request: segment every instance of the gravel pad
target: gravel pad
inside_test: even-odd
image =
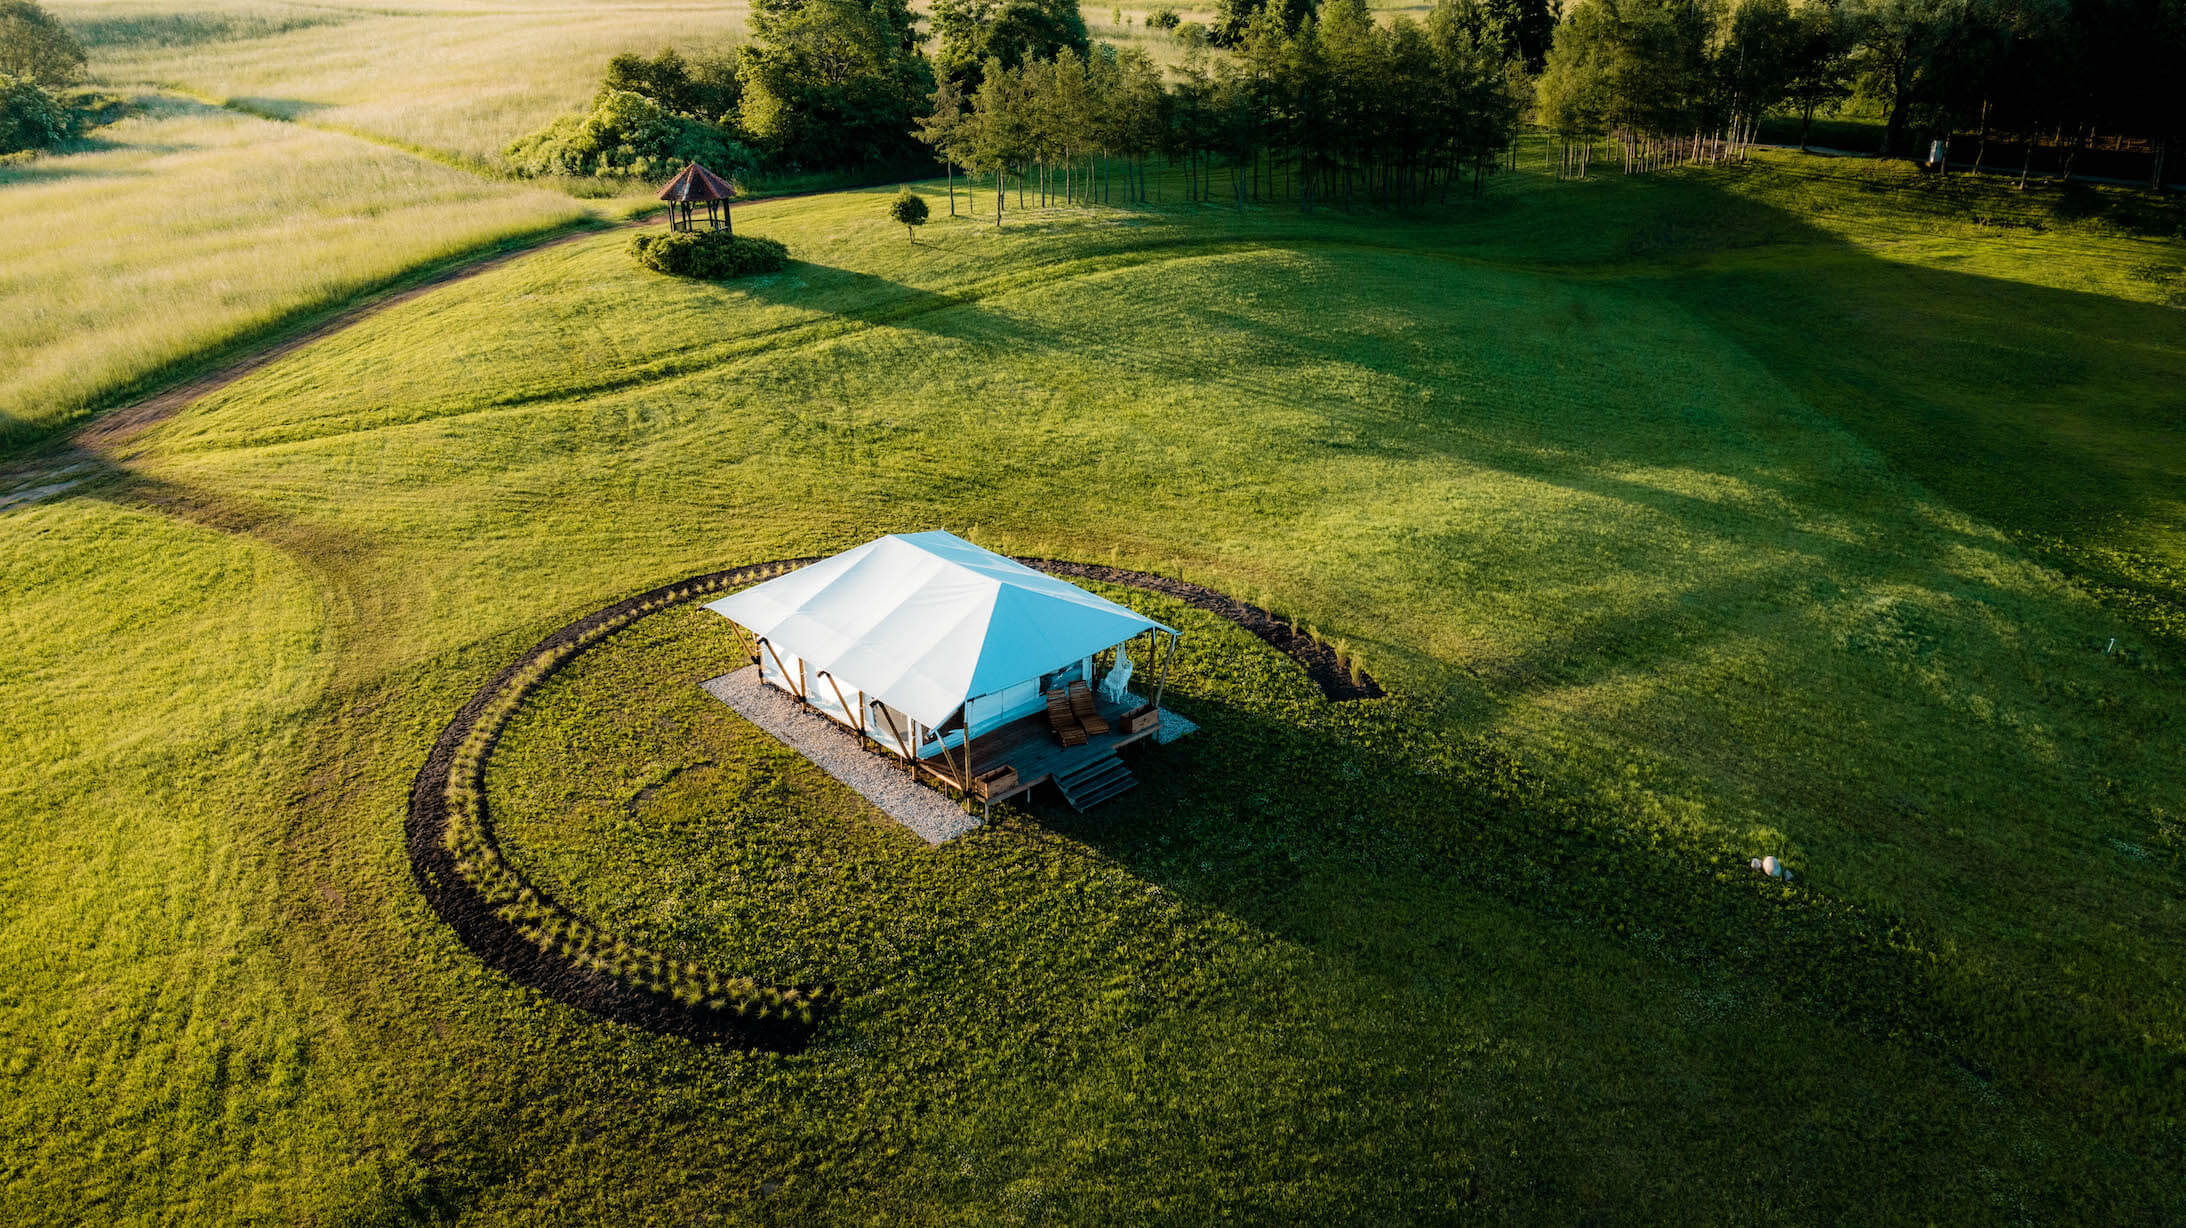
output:
[[[890,760],[861,746],[855,734],[832,720],[805,710],[792,698],[760,681],[758,667],[750,667],[704,682],[704,689],[755,725],[805,757],[929,843],[937,845],[978,827],[980,821],[941,793],[910,778]]]

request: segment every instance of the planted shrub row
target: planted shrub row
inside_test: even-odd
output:
[[[439,841],[456,876],[503,925],[545,958],[607,978],[627,988],[672,1001],[685,1010],[778,1030],[784,1025],[809,1030],[829,998],[825,988],[773,986],[665,956],[605,932],[542,895],[504,858],[493,836],[486,808],[486,769],[496,743],[530,692],[570,659],[642,617],[698,597],[738,587],[786,571],[793,563],[773,563],[702,577],[619,605],[585,620],[548,641],[500,679],[449,758],[441,788],[445,819]]]
[[[1301,628],[1295,613],[1286,620],[1267,608],[1234,598],[1215,589],[1183,579],[1111,565],[1083,563],[1021,554],[1016,561],[1052,575],[1111,583],[1169,596],[1238,625],[1296,661],[1332,703],[1379,698],[1385,691],[1346,644],[1327,640],[1316,627]]]

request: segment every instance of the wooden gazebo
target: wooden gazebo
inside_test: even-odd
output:
[[[660,192],[659,199],[670,203],[669,220],[672,231],[731,230],[728,202],[736,195],[736,189],[728,182],[694,161],[677,174]],[[704,204],[703,225],[694,207]]]

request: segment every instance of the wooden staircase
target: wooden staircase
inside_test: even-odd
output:
[[[1055,775],[1054,782],[1072,809],[1082,813],[1103,802],[1110,800],[1135,786],[1138,782],[1121,759],[1111,753],[1074,766]]]

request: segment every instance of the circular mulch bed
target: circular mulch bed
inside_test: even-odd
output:
[[[794,1017],[756,1019],[636,985],[529,940],[461,874],[446,841],[450,820],[447,788],[459,748],[471,737],[484,711],[526,667],[552,650],[582,641],[595,628],[624,621],[643,606],[667,607],[680,591],[688,597],[717,593],[814,560],[802,557],[703,574],[638,594],[562,627],[523,654],[480,688],[441,732],[415,780],[404,834],[414,877],[425,900],[479,959],[512,979],[555,1000],[633,1027],[699,1041],[784,1051],[800,1049],[816,1025]],[[1130,569],[1024,557],[1020,562],[1050,574],[1106,582],[1169,596],[1233,622],[1297,661],[1331,701],[1379,698],[1383,689],[1362,671],[1355,682],[1329,646],[1295,633],[1268,611],[1195,584]],[[830,986],[779,987],[823,1006],[833,996]],[[490,814],[482,798],[475,803],[484,839],[494,842]],[[548,905],[563,916],[575,917],[550,899]]]

